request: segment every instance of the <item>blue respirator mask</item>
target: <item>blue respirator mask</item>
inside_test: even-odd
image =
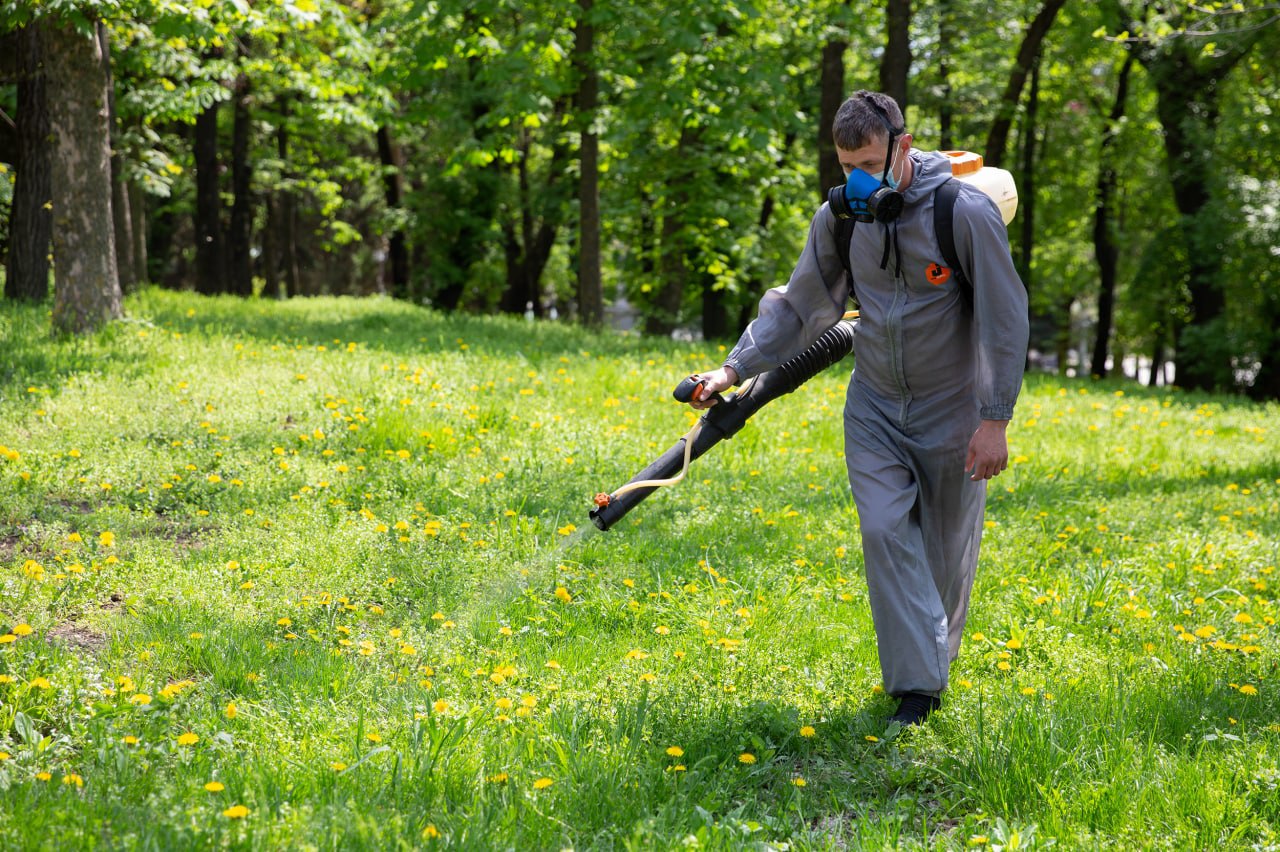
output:
[[[835,216],[844,219],[852,218],[857,221],[868,223],[876,221],[887,223],[894,221],[900,215],[904,203],[903,194],[896,189],[897,181],[893,179],[892,173],[894,142],[905,132],[905,128],[895,128],[882,107],[870,98],[863,96],[866,101],[879,117],[888,131],[885,174],[878,177],[856,168],[852,170],[845,184],[832,187],[828,193],[828,203]]]

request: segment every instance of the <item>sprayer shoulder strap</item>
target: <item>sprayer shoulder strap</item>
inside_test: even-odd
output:
[[[849,285],[849,298],[856,307],[858,303],[854,289],[854,280],[852,272],[850,256],[851,252],[851,246],[856,220],[851,218],[836,218],[836,241],[839,251],[840,260]]]
[[[934,201],[934,223],[935,231],[944,261],[956,276],[958,285],[968,304],[973,305],[973,287],[959,259],[954,240],[954,208],[960,189],[959,182],[949,178],[935,190]]]
[[[954,179],[948,179],[935,190],[934,217],[935,230],[944,261],[957,277],[957,282],[967,302],[971,305],[973,300],[973,288],[959,260],[954,241],[954,209],[960,187]],[[836,218],[836,242],[840,250],[840,261],[848,279],[851,299],[857,305],[850,257],[852,239],[856,220],[852,218]]]

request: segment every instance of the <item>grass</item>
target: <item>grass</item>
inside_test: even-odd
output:
[[[127,319],[86,340],[51,341],[46,308],[0,306],[0,847],[11,848],[672,848],[1151,848],[1276,847],[1280,820],[1275,571],[1280,530],[1279,407],[1135,386],[1029,376],[1010,435],[1014,463],[991,487],[984,552],[964,645],[943,710],[922,730],[887,732],[858,538],[840,447],[846,364],[763,410],[735,439],[697,462],[687,482],[655,494],[606,534],[587,521],[591,494],[619,486],[688,429],[693,415],[668,397],[680,376],[721,359],[721,349],[498,318],[449,317],[386,300],[234,301],[151,290],[130,297]]]

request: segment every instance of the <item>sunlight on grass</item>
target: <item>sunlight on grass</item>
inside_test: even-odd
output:
[[[7,848],[99,842],[109,824],[113,844],[162,847],[443,845],[516,848],[792,845],[959,848],[1060,842],[1069,848],[1275,844],[1277,825],[1276,568],[1280,524],[1279,409],[1231,399],[1031,376],[1010,431],[1012,467],[991,485],[985,544],[967,636],[944,707],[924,730],[890,735],[840,443],[846,363],[760,412],[743,432],[696,463],[685,483],[656,493],[607,534],[590,526],[590,495],[619,486],[688,429],[693,414],[669,398],[678,378],[723,357],[723,349],[495,318],[447,317],[384,299],[244,302],[151,290],[130,298],[128,319],[88,341],[50,342],[41,310],[4,305],[0,320],[0,460],[0,839]]]

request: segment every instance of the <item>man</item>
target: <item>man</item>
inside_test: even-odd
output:
[[[952,661],[958,655],[979,553],[988,481],[1007,467],[1006,430],[1021,386],[1028,336],[1027,295],[1011,261],[1005,225],[995,202],[973,186],[961,183],[952,218],[956,255],[973,291],[968,292],[946,266],[934,227],[934,191],[952,175],[946,156],[914,150],[895,101],[884,94],[860,91],[842,105],[833,124],[834,145],[851,186],[866,180],[882,195],[900,193],[902,205],[880,203],[886,221],[871,221],[866,199],[851,199],[863,216],[848,243],[851,282],[841,262],[836,213],[825,203],[813,218],[808,239],[788,284],[765,293],[754,318],[721,368],[700,374],[704,382],[692,405],[700,409],[715,404],[710,395],[773,368],[803,350],[844,314],[846,300],[855,293],[861,310],[854,341],[855,364],[844,413],[846,465],[859,517],[870,601],[885,691],[901,700],[890,722],[917,725],[940,705]]]

